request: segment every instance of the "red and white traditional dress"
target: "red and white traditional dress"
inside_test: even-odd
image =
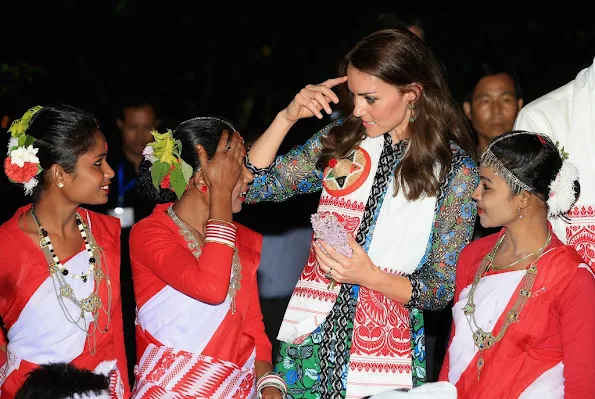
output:
[[[592,154],[595,147],[595,62],[587,68],[580,71],[575,79],[555,90],[531,102],[521,109],[515,122],[515,128],[546,134],[555,142],[559,143],[569,155],[569,159],[578,167],[581,186],[580,196],[574,207],[565,215],[551,220],[555,232],[563,242],[574,245],[581,256],[591,267],[595,267],[595,183],[595,158]]]
[[[120,298],[120,226],[119,219],[79,208],[79,214],[85,221],[102,250],[102,270],[109,275],[111,283],[111,319],[107,333],[96,332],[96,352],[91,354],[92,343],[85,332],[68,320],[58,300],[53,281],[48,271],[48,263],[41,249],[18,225],[19,217],[30,209],[29,205],[18,209],[12,218],[0,226],[0,313],[4,326],[3,333],[0,337],[1,344],[7,344],[7,359],[0,372],[0,394],[2,398],[12,399],[24,382],[29,372],[39,365],[54,362],[71,362],[77,367],[105,374],[106,368],[111,369],[110,393],[112,398],[128,398],[130,391],[128,383]],[[87,272],[89,265],[89,254],[82,245],[81,251],[68,259],[61,259],[62,264],[72,273],[79,274]],[[85,298],[93,291],[95,283],[92,274],[86,282],[75,279],[67,279],[77,298]],[[70,313],[76,317],[81,313],[80,309],[67,298],[64,302]],[[108,299],[106,284],[102,283],[99,292],[103,304],[107,307]],[[99,327],[105,327],[107,315],[100,312]],[[85,312],[87,326],[92,319],[92,314]],[[82,320],[78,323],[83,326]]]
[[[139,222],[132,228],[130,238],[130,251],[137,310],[137,355],[139,359],[135,368],[136,384],[133,391],[134,398],[255,398],[255,360],[271,361],[271,344],[265,332],[259,301],[256,276],[263,236],[237,223],[236,244],[242,268],[241,288],[235,296],[236,310],[234,314],[230,308],[230,297],[217,298],[218,293],[229,286],[233,251],[232,247],[214,242],[206,242],[198,259],[190,251],[180,229],[165,211],[171,204],[156,205],[153,214]]]
[[[593,398],[595,393],[595,315],[592,304],[595,293],[595,276],[591,268],[585,264],[572,246],[563,244],[553,233],[551,242],[537,263],[537,276],[530,297],[519,315],[519,321],[510,325],[501,340],[483,352],[484,365],[478,378],[477,361],[480,355],[472,337],[473,332],[463,310],[468,301],[469,291],[477,270],[484,256],[490,252],[505,230],[471,243],[461,252],[457,269],[453,323],[450,342],[439,379],[456,385],[459,398],[503,399],[510,398],[536,399],[553,398]],[[487,332],[499,333],[506,314],[516,301],[525,270],[511,271],[491,271],[481,278],[474,294],[476,324]]]

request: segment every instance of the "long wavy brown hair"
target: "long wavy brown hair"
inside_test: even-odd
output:
[[[359,71],[374,76],[404,92],[410,91],[413,84],[418,84],[422,91],[415,102],[416,120],[407,126],[410,139],[408,150],[395,171],[395,196],[400,188],[408,200],[415,200],[425,195],[435,196],[450,169],[453,155],[449,141],[454,141],[470,156],[476,160],[476,150],[472,140],[469,124],[461,108],[453,99],[446,80],[445,70],[428,45],[407,29],[395,28],[376,31],[358,42],[344,58],[339,67],[340,76],[346,76],[348,67],[353,67]],[[349,91],[346,83],[337,88],[344,114],[348,115],[342,124],[334,127],[322,140],[324,147],[317,165],[322,170],[333,157],[339,159],[348,155],[366,136],[366,132],[359,118],[353,116],[354,103],[353,95]],[[436,177],[436,166],[440,172]]]

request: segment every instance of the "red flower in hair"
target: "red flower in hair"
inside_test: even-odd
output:
[[[35,163],[25,162],[23,167],[20,167],[16,164],[12,164],[10,156],[5,159],[4,166],[5,172],[10,181],[17,183],[26,183],[32,178],[36,176],[38,171],[38,164]]]
[[[171,165],[169,172],[164,177],[161,183],[160,182],[160,187],[164,189],[169,189],[171,185],[171,178],[170,180],[171,173],[174,168],[174,165]]]
[[[334,168],[337,164],[337,159],[333,158],[331,158],[328,163],[329,167]]]

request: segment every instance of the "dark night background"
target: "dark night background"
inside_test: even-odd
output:
[[[306,83],[318,83],[334,76],[339,59],[358,39],[380,26],[383,13],[407,18],[413,15],[422,21],[427,41],[446,68],[453,96],[460,102],[469,86],[466,79],[475,64],[493,58],[508,61],[517,68],[526,103],[574,78],[577,73],[592,62],[595,55],[595,25],[587,16],[567,15],[558,10],[539,16],[485,3],[472,10],[429,11],[429,4],[405,10],[401,7],[367,8],[358,5],[325,11],[294,4],[262,6],[253,5],[250,12],[241,12],[230,4],[218,10],[216,4],[189,4],[172,1],[155,3],[130,0],[115,0],[110,4],[95,5],[71,0],[58,4],[28,2],[20,5],[32,11],[24,14],[13,12],[13,18],[5,18],[3,30],[5,36],[33,35],[31,42],[22,45],[20,55],[6,50],[0,57],[0,116],[17,118],[32,105],[64,102],[79,106],[93,112],[99,119],[107,136],[113,140],[120,96],[142,93],[153,98],[164,128],[173,128],[184,119],[200,115],[220,115],[231,119],[244,137],[251,139],[258,135]],[[313,119],[299,122],[281,147],[281,152],[304,141],[326,122]],[[13,192],[4,179],[0,185],[1,192]],[[14,213],[15,205],[2,214],[2,221]],[[34,9],[39,20],[31,20]]]
[[[60,10],[60,17],[48,21],[49,29],[17,18],[3,23],[4,36],[17,35],[25,28],[41,36],[22,48],[21,54],[4,51],[0,58],[0,111],[2,115],[19,116],[31,105],[65,102],[81,106],[93,112],[111,128],[118,96],[130,90],[155,95],[162,116],[170,119],[172,126],[183,119],[198,115],[219,114],[232,118],[246,136],[257,134],[291,99],[302,86],[334,77],[339,57],[357,40],[379,26],[378,16],[383,13],[411,15],[398,7],[381,8],[342,7],[340,11],[292,10],[289,3],[287,11],[262,6],[262,12],[237,13],[182,7],[174,2],[153,3],[128,0],[120,0],[102,8],[68,0],[62,6],[50,5],[53,12]],[[482,3],[480,10],[431,12],[418,10],[416,14],[423,23],[427,41],[445,65],[454,96],[460,100],[466,88],[465,76],[475,62],[491,57],[503,58],[518,66],[526,102],[572,79],[581,68],[591,63],[595,54],[595,26],[589,18],[577,16],[569,18],[560,13],[546,17],[523,15],[518,11],[498,12],[490,11],[490,5]],[[46,4],[37,12],[45,13]]]

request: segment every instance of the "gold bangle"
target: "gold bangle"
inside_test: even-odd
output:
[[[222,241],[224,240],[219,240],[211,238],[205,238],[205,244],[208,243],[216,243],[220,244],[225,245],[235,250],[235,245],[233,245],[228,242]]]

